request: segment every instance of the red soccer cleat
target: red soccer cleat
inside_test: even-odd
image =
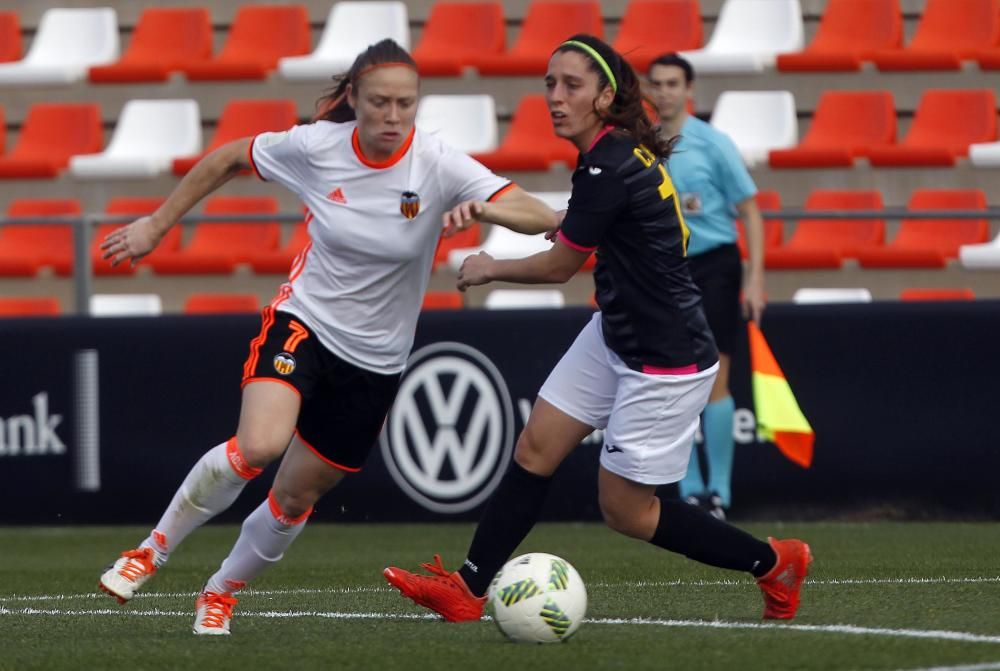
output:
[[[779,540],[769,537],[768,541],[777,556],[777,563],[768,573],[757,580],[763,595],[765,605],[763,619],[793,619],[799,606],[801,586],[808,572],[808,565],[813,560],[809,545],[797,539]]]
[[[394,567],[387,567],[383,573],[387,581],[416,603],[440,614],[445,620],[453,622],[472,621],[481,619],[486,598],[473,595],[458,572],[449,573],[444,567],[439,555],[434,555],[434,564],[423,563],[422,567],[434,575],[419,575]]]

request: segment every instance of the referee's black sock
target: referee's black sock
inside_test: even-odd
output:
[[[494,576],[530,531],[536,522],[551,481],[551,476],[539,476],[526,470],[513,460],[489,502],[481,518],[473,538],[467,558],[459,573],[473,593],[478,596],[485,594]]]
[[[661,510],[657,528],[650,542],[659,547],[684,555],[693,560],[716,567],[749,572],[758,577],[765,575],[776,563],[777,557],[770,545],[735,527],[717,519],[707,512],[695,506],[679,500],[660,497]]]

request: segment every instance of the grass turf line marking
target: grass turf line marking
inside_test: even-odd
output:
[[[826,625],[814,625],[767,623],[755,623],[697,620],[682,620],[643,618],[596,618],[583,621],[592,625],[624,625],[693,628],[797,631],[797,632],[879,636],[980,643],[1000,644],[1000,636],[977,634],[957,631],[878,628],[842,624]],[[440,617],[429,614],[340,612],[318,611],[245,611],[238,614],[240,618],[259,618],[272,619],[295,618],[321,618],[343,620],[365,620],[374,619],[397,620],[436,620]],[[30,607],[16,610],[0,607],[0,616],[32,615],[41,616],[75,616],[79,617],[102,616],[189,617],[193,614],[188,611],[117,609],[110,608],[83,610],[39,609]]]
[[[1000,662],[993,662],[991,663],[985,663],[964,665],[950,666],[929,667],[916,669],[902,669],[898,671],[995,671],[1000,670]]]
[[[1000,577],[949,578],[945,577],[925,578],[910,577],[906,578],[823,579],[807,578],[808,587],[821,586],[866,585],[925,585],[948,584],[979,584],[1000,583]],[[695,580],[607,582],[597,582],[587,583],[589,587],[605,588],[685,587],[752,586],[755,582],[744,579],[724,579],[720,580]],[[335,588],[301,588],[266,590],[246,589],[240,593],[245,596],[282,596],[286,595],[384,593],[394,592],[393,588],[378,586],[350,586]],[[104,594],[96,591],[87,593],[44,595],[16,595],[0,596],[0,603],[87,600],[103,600],[109,598]],[[200,592],[153,592],[136,594],[134,598],[142,599],[157,598],[185,598],[196,597]]]

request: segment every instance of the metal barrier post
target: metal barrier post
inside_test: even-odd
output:
[[[90,251],[93,227],[96,223],[96,218],[91,216],[85,216],[75,222],[73,229],[74,251],[74,276],[75,310],[76,314],[83,316],[89,315],[89,304],[92,291],[92,261]]]

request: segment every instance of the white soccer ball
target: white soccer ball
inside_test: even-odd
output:
[[[522,643],[545,643],[566,641],[576,632],[584,618],[587,605],[586,589],[580,575],[570,563],[557,556],[544,553],[530,553],[512,559],[504,565],[493,580],[488,593],[488,610],[499,628],[511,641]]]

